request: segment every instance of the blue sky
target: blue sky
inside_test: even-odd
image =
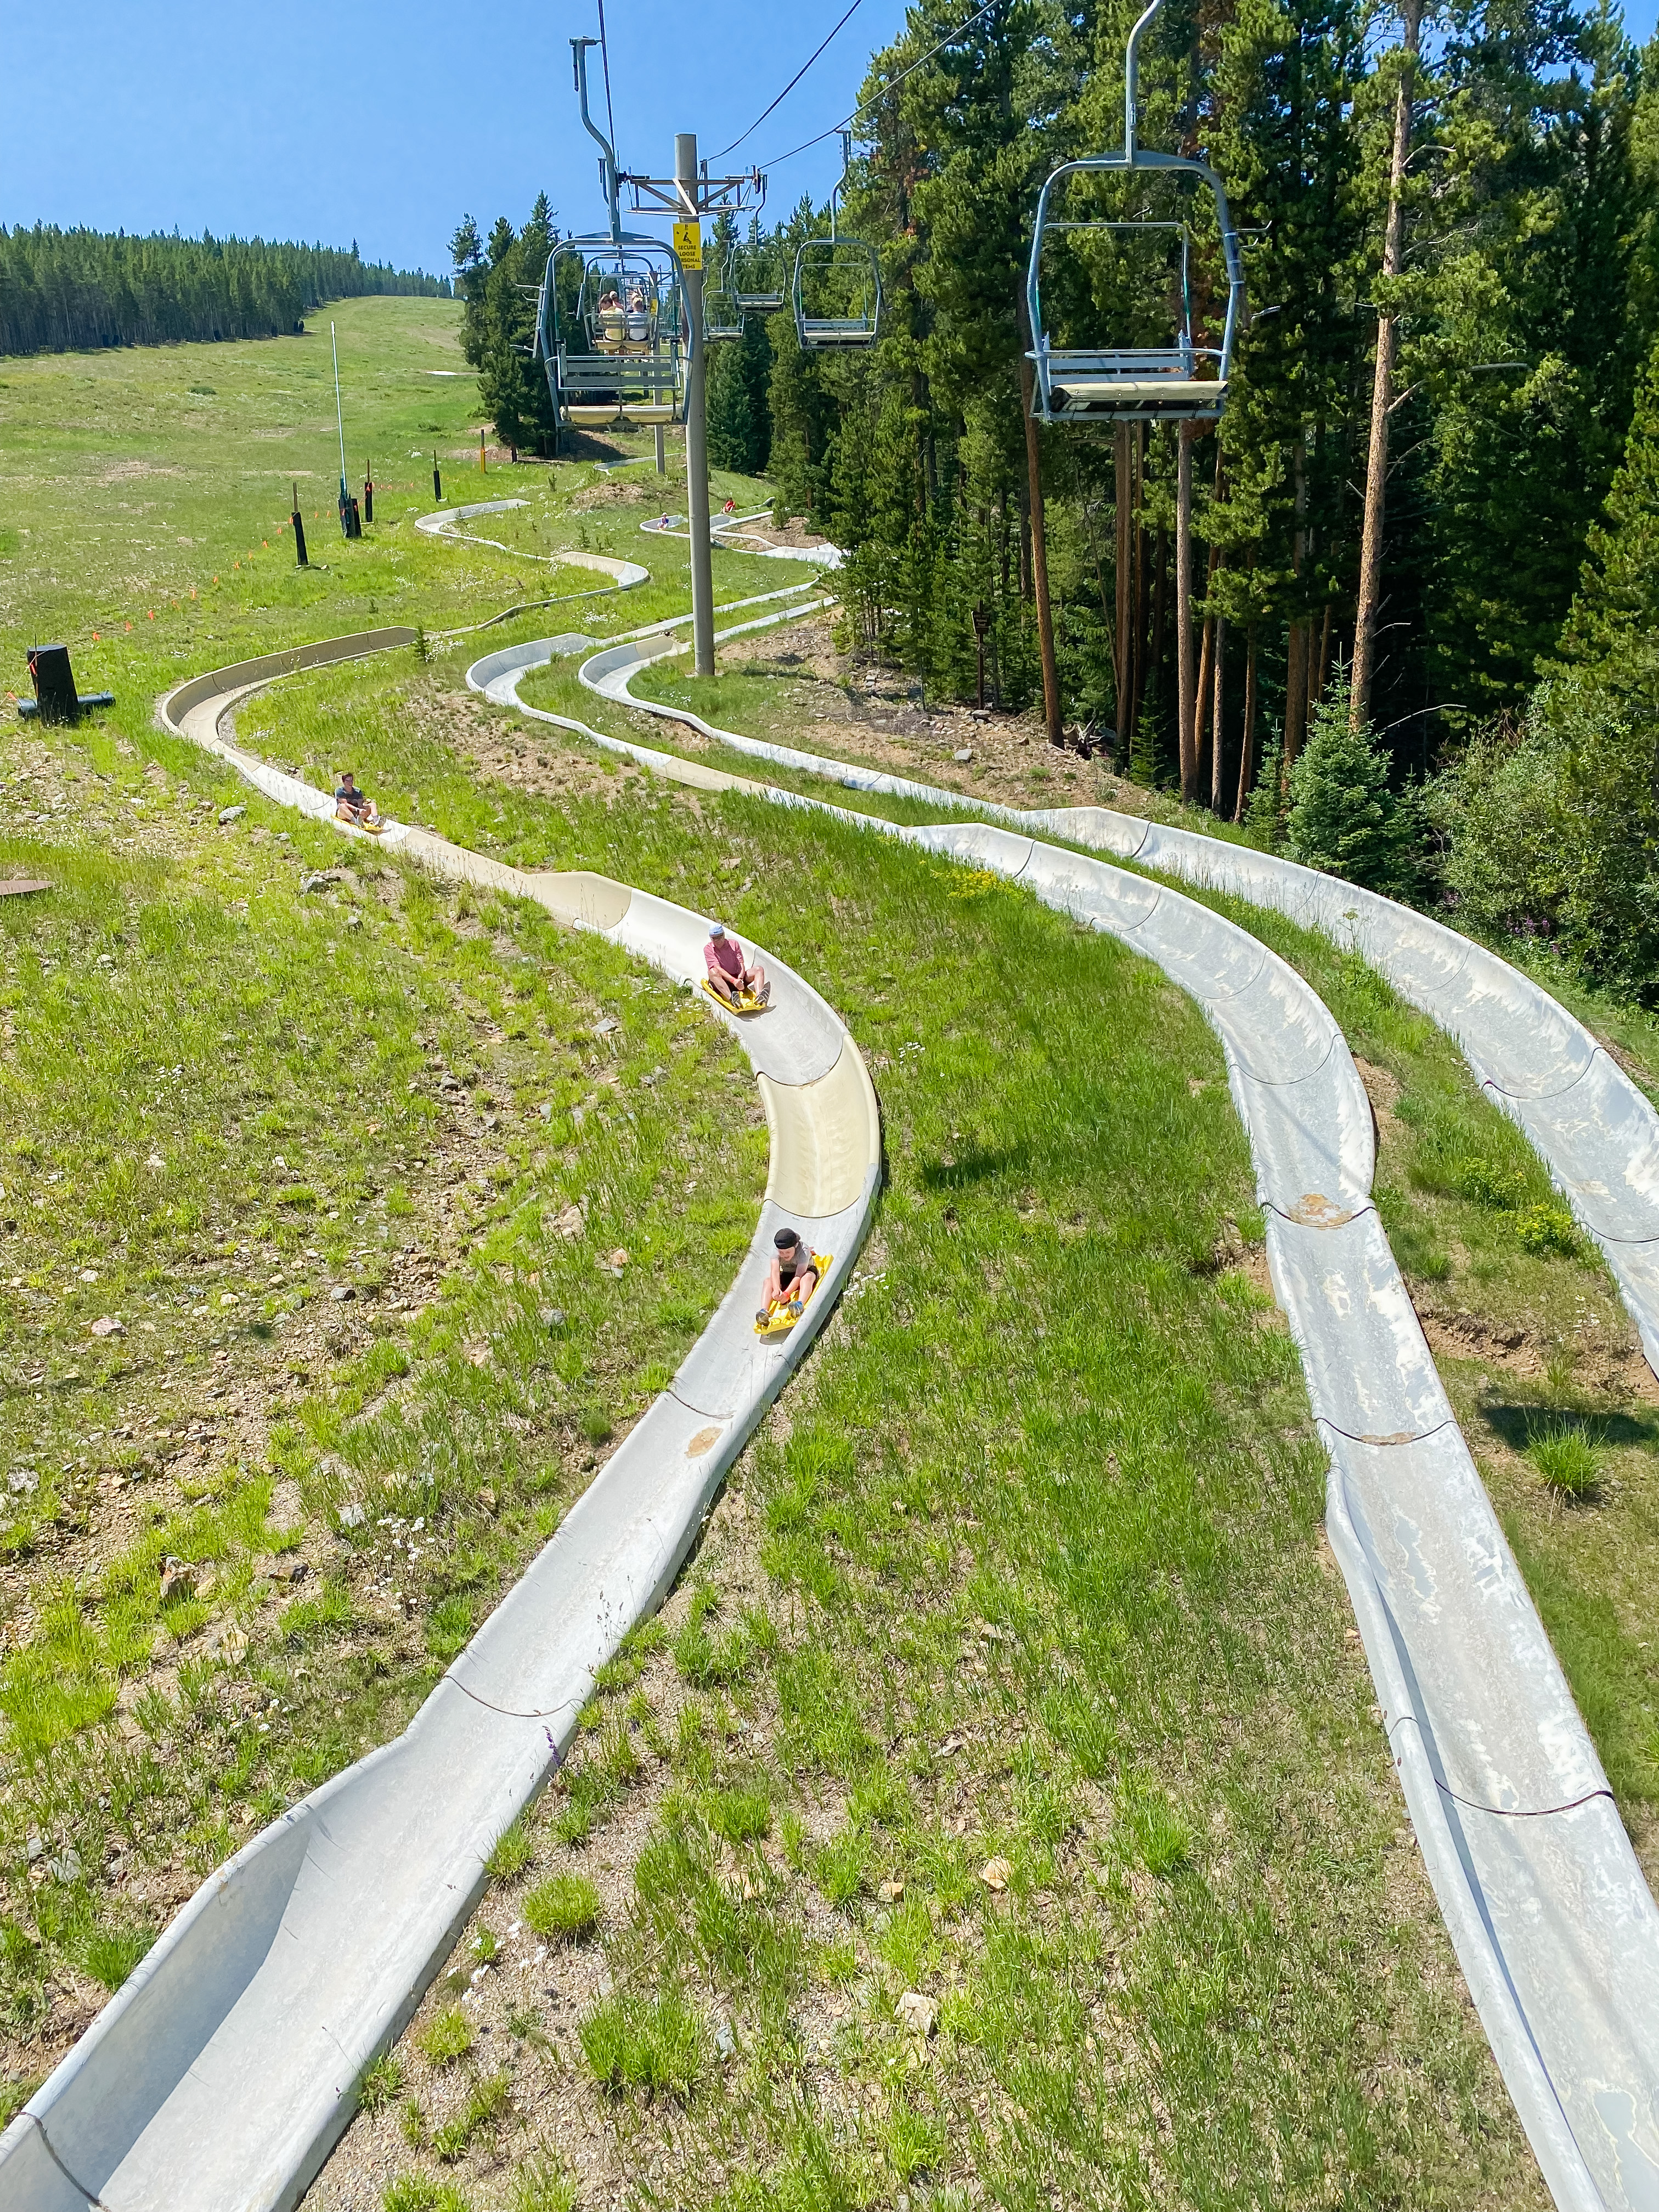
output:
[[[592,149],[577,124],[568,39],[596,30],[596,0],[478,0],[467,9],[423,0],[289,0],[279,6],[225,6],[222,0],[58,0],[46,8],[0,0],[0,43],[28,65],[9,83],[0,147],[0,222],[304,237],[343,246],[356,237],[366,257],[446,271],[448,239],[462,213],[521,221],[538,189],[548,190],[565,228],[596,228],[602,216]],[[606,0],[620,159],[626,168],[669,173],[675,131],[692,128],[711,155],[746,127],[788,80],[842,11],[846,0],[780,9],[777,0],[704,0],[696,9],[661,0]],[[723,167],[769,161],[851,109],[870,54],[902,26],[904,0],[860,0],[857,12],[784,106]],[[824,199],[839,164],[834,140],[774,171],[769,207],[787,210],[805,190]],[[1626,22],[1638,40],[1652,34],[1659,0],[1631,0]]]
[[[596,228],[602,216],[593,149],[577,124],[568,39],[597,29],[596,0],[481,0],[465,9],[422,0],[285,0],[277,7],[136,0],[0,0],[0,41],[27,70],[10,76],[0,138],[0,222],[301,237],[344,246],[356,237],[365,257],[447,270],[448,238],[463,212],[521,220],[539,188],[547,189],[566,228]],[[605,0],[620,157],[625,168],[672,173],[674,132],[690,128],[710,155],[752,122],[842,14],[847,0],[781,9],[775,0],[707,0],[696,9],[659,0]],[[902,26],[904,0],[864,0],[799,88],[728,166],[784,153],[852,108],[871,52]],[[792,206],[805,189],[824,198],[839,167],[834,141],[775,172],[769,207]]]

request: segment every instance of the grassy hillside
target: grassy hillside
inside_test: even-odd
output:
[[[4,733],[3,872],[53,876],[50,899],[5,904],[0,1360],[12,1498],[0,1747],[0,1981],[13,2096],[59,2051],[205,1865],[276,1808],[395,1726],[693,1334],[732,1268],[763,1169],[748,1084],[714,1028],[642,972],[503,902],[481,908],[268,809],[149,721],[152,694],[185,670],[368,620],[420,622],[428,649],[302,678],[243,708],[242,739],[322,778],[349,755],[371,791],[504,858],[592,866],[729,917],[830,995],[867,1053],[883,1104],[890,1185],[859,1277],[821,1346],[743,1461],[669,1609],[606,1674],[561,1781],[497,1850],[498,1885],[310,2197],[337,2209],[638,2204],[1542,2204],[1544,2195],[1466,1998],[1410,1838],[1321,1517],[1323,1474],[1292,1350],[1265,1293],[1246,1154],[1212,1035],[1154,970],[998,883],[744,799],[680,796],[461,691],[471,644],[437,635],[533,595],[537,546],[587,541],[646,558],[659,584],[552,617],[597,635],[676,602],[683,549],[637,531],[653,505],[586,464],[489,474],[534,502],[507,554],[416,540],[417,464],[363,547],[318,538],[324,572],[295,580],[260,521],[302,453],[331,493],[326,395],[307,341],[7,368],[4,491],[27,535],[0,564],[8,666],[41,623],[120,697],[102,732]],[[343,362],[377,362],[355,418],[386,442],[469,444],[467,386],[419,376],[453,341],[445,304],[369,301],[340,312]],[[778,588],[779,564],[716,554],[720,596]],[[181,398],[198,381],[235,390],[211,437]]]

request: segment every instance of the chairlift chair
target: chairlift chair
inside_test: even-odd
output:
[[[550,252],[540,291],[535,350],[543,361],[557,420],[562,427],[601,428],[623,422],[644,426],[681,421],[690,365],[692,337],[681,262],[672,248],[659,240],[622,229],[615,152],[588,112],[586,52],[592,40],[571,40],[582,124],[601,149],[600,172],[610,216],[609,233],[560,240]],[[560,307],[559,276],[573,264],[580,270],[573,307]]]
[[[731,260],[729,255],[725,268],[720,273],[720,281],[705,290],[703,301],[703,335],[705,341],[714,343],[738,340],[744,335],[743,304],[737,296],[731,280]]]
[[[680,263],[671,249],[656,240],[593,236],[562,240],[550,256],[541,301],[538,342],[561,423],[570,426],[602,427],[623,419],[636,424],[669,423],[681,420],[689,365],[689,330]],[[581,270],[574,310],[560,303],[559,274],[573,260]]]
[[[1048,176],[1039,196],[1028,269],[1027,294],[1034,372],[1033,414],[1044,422],[1111,422],[1174,419],[1216,420],[1223,411],[1244,291],[1242,256],[1220,178],[1206,163],[1195,158],[1146,151],[1137,144],[1137,61],[1139,40],[1163,3],[1153,0],[1130,32],[1126,63],[1125,141],[1122,151],[1063,163]],[[1056,345],[1042,319],[1040,266],[1045,241],[1070,233],[1124,234],[1161,230],[1180,234],[1178,301],[1173,345]],[[1183,220],[1066,219],[1052,211],[1057,189],[1080,174],[1126,174],[1134,170],[1194,179],[1210,191],[1215,207],[1229,292],[1219,346],[1200,345],[1194,338],[1190,283],[1190,231]]]
[[[858,349],[873,344],[878,334],[882,298],[879,261],[872,245],[838,235],[838,201],[850,162],[850,132],[843,132],[843,174],[830,195],[830,237],[807,240],[797,249],[793,272],[792,297],[799,343],[805,349]],[[824,304],[824,295],[841,295],[850,312],[841,314],[808,313],[809,287],[814,304]]]
[[[772,313],[783,310],[789,296],[786,273],[775,248],[757,242],[734,245],[728,258],[723,287],[742,313]]]

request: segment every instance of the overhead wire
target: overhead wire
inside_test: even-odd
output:
[[[982,4],[953,30],[904,69],[885,82],[873,97],[861,103],[836,124],[786,153],[759,164],[763,170],[774,169],[854,125],[860,115],[878,104],[879,100],[939,53],[952,45],[1003,0],[982,0]]]
[[[716,160],[722,159],[750,137],[798,85],[862,3],[862,0],[851,0],[851,4],[812,54],[781,92],[744,131],[711,158]]]

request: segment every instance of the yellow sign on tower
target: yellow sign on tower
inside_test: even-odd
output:
[[[672,227],[673,249],[684,270],[702,271],[702,262],[700,221],[694,220],[688,222],[675,222]]]

